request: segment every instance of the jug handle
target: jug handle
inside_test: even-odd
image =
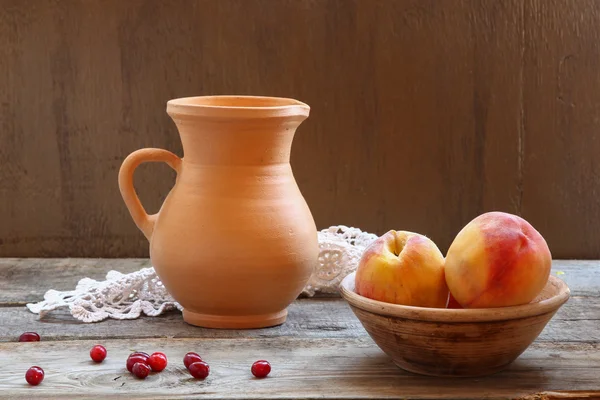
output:
[[[133,180],[135,169],[141,164],[147,162],[164,162],[167,164],[179,174],[181,167],[182,159],[173,153],[164,149],[152,148],[143,148],[132,153],[124,160],[119,171],[118,182],[121,194],[126,205],[136,225],[143,233],[148,240],[150,240],[153,232],[155,222],[158,214],[148,215],[140,201],[134,187]]]

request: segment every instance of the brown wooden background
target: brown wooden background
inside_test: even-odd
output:
[[[407,229],[427,234],[445,251],[458,229],[482,211],[501,210],[523,215],[546,237],[555,257],[600,258],[600,1],[517,0],[362,0],[224,0],[190,1],[79,0],[75,1],[0,0],[0,256],[147,256],[147,243],[130,219],[117,188],[117,172],[123,158],[133,150],[151,145],[182,153],[176,129],[164,111],[167,99],[204,94],[253,94],[295,97],[312,105],[312,116],[298,130],[291,160],[299,184],[321,229],[333,224],[353,225],[380,234],[389,229]],[[148,210],[156,211],[175,178],[166,166],[145,166],[135,175],[141,196]]]

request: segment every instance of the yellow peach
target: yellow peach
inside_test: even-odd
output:
[[[391,230],[371,243],[363,254],[358,266],[355,279],[356,292],[360,295],[376,300],[389,303],[414,306],[444,308],[447,302],[449,293],[444,274],[444,257],[433,241],[422,235],[412,232]]]
[[[542,290],[548,279],[551,266],[551,254],[546,242],[540,233],[521,217],[503,212],[491,212],[480,215],[470,222],[458,233],[447,252],[445,264],[446,281],[452,295],[463,308],[485,308],[521,305],[531,302]]]

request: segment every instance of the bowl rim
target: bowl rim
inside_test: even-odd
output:
[[[570,298],[570,290],[564,281],[554,276],[550,275],[547,283],[558,287],[557,293],[553,296],[535,303],[531,303],[523,305],[495,308],[461,309],[432,308],[400,305],[378,301],[360,295],[355,292],[355,278],[356,272],[352,272],[343,279],[340,285],[341,296],[352,306],[365,311],[384,316],[395,317],[416,320],[439,322],[474,322],[497,321],[526,318],[554,312]]]

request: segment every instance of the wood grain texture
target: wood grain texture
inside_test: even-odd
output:
[[[294,337],[320,337],[325,338],[366,336],[366,333],[345,302],[340,299],[305,299],[294,302],[288,309],[289,313],[287,321],[282,325],[270,328],[245,330],[206,329],[189,325],[183,321],[181,312],[173,311],[159,317],[143,317],[133,320],[106,320],[99,323],[86,324],[74,319],[67,309],[57,310],[40,319],[37,315],[30,312],[24,307],[0,307],[0,342],[12,341],[25,331],[36,331],[47,341],[82,339],[101,339],[106,337],[119,338],[233,338]],[[574,329],[570,329],[559,338],[567,339]],[[584,337],[589,339],[589,334]]]
[[[41,281],[69,288],[84,274],[101,278],[108,269],[133,270],[147,265],[147,260],[102,260],[94,259],[42,260],[0,259],[0,294],[14,282],[20,287],[0,302],[0,360],[11,360],[0,364],[0,397],[8,399],[26,399],[42,397],[50,399],[86,398],[187,399],[205,398],[348,399],[388,398],[401,399],[533,399],[596,398],[600,373],[600,338],[597,331],[600,309],[598,261],[555,261],[554,272],[562,271],[575,294],[561,309],[534,343],[505,371],[488,377],[473,379],[444,379],[414,375],[398,369],[367,335],[342,299],[300,299],[291,306],[289,319],[284,326],[263,330],[225,331],[200,329],[184,324],[179,312],[156,318],[142,318],[132,321],[109,321],[93,324],[82,324],[74,320],[65,310],[52,313],[41,320],[21,307],[14,307],[9,303],[22,304],[30,294],[25,283],[31,281],[34,292],[43,293]],[[170,361],[167,370],[142,381],[132,378],[123,367],[126,355],[133,350],[166,352]],[[194,381],[184,370],[181,360],[187,351],[197,351],[211,364],[211,376],[204,382]],[[248,367],[258,358],[266,358],[273,364],[273,372],[267,380],[252,379]],[[47,373],[44,382],[38,387],[27,387],[23,376],[27,368],[34,364],[42,366]],[[99,341],[108,348],[108,358],[101,364],[91,363],[88,350]],[[43,338],[41,343],[16,343],[15,331],[37,330]],[[581,295],[588,292],[596,296]]]
[[[398,369],[368,338],[334,339],[271,338],[230,340],[226,339],[104,340],[109,355],[101,365],[89,361],[89,349],[97,342],[83,341],[0,344],[0,358],[10,357],[11,364],[0,363],[0,392],[9,398],[29,398],[42,391],[46,398],[113,398],[164,399],[209,397],[222,399],[231,398],[292,398],[311,399],[315,398],[350,399],[386,398],[407,399],[501,399],[514,398],[548,390],[597,390],[600,371],[600,354],[597,344],[535,344],[506,370],[490,377],[475,379],[442,379],[413,375]],[[164,350],[171,361],[166,370],[143,381],[134,378],[124,369],[124,361],[132,349],[144,351]],[[181,361],[184,353],[196,349],[211,366],[211,375],[203,382],[194,380],[186,373]],[[23,374],[32,363],[44,366],[46,375],[43,385],[33,388],[24,384]],[[273,366],[272,374],[265,380],[252,379],[248,367],[258,358],[267,358]]]
[[[101,280],[105,279],[106,273],[111,270],[128,273],[150,266],[150,261],[146,259],[82,259],[78,258],[62,259],[34,259],[0,258],[0,306],[7,306],[21,305],[42,300],[45,292],[50,289],[61,290],[73,290],[79,280],[85,277]],[[600,297],[600,290],[597,280],[600,275],[600,261],[568,260],[553,260],[552,273],[567,283],[573,296],[589,296]]]
[[[144,318],[128,321],[110,320],[95,324],[84,324],[74,319],[67,310],[58,310],[41,319],[22,306],[27,303],[41,300],[48,289],[69,290],[74,288],[78,280],[85,276],[101,280],[110,269],[125,273],[149,266],[148,259],[105,260],[101,259],[0,259],[0,322],[0,341],[11,341],[21,332],[31,330],[37,331],[47,340],[100,339],[109,335],[121,338],[143,337],[148,338],[222,338],[291,336],[312,337],[353,337],[365,335],[365,331],[352,313],[345,301],[338,299],[320,299],[319,303],[306,299],[297,300],[290,308],[288,321],[280,327],[248,331],[209,330],[192,327],[184,323],[179,312],[174,312],[158,318]],[[560,276],[569,286],[573,296],[559,311],[537,339],[540,341],[575,342],[587,342],[600,341],[597,325],[600,318],[600,261],[554,261],[553,273],[564,273]]]
[[[56,310],[41,318],[22,307],[0,307],[0,342],[14,341],[23,331],[37,331],[47,341],[85,339],[122,338],[251,338],[271,337],[345,338],[366,336],[366,332],[345,301],[340,299],[304,299],[294,302],[289,308],[289,316],[285,324],[273,328],[249,330],[216,330],[194,327],[185,323],[180,312],[174,311],[159,317],[143,317],[133,320],[106,320],[100,323],[86,324],[74,319],[67,309]],[[572,297],[558,312],[538,337],[537,341],[562,343],[573,342],[600,342],[600,332],[597,328],[600,323],[600,298],[580,297]]]
[[[600,391],[549,391],[530,395],[519,398],[518,400],[549,400],[572,399],[582,400],[589,399],[600,399]]]
[[[292,151],[292,164],[299,185],[321,229],[333,224],[355,225],[380,235],[389,229],[407,229],[427,234],[444,250],[461,227],[477,214],[494,209],[523,214],[546,236],[555,257],[600,257],[600,242],[593,223],[600,212],[594,197],[600,181],[595,161],[598,87],[597,1],[455,1],[282,0],[266,4],[264,0],[140,1],[72,1],[0,0],[0,251],[0,256],[57,257],[72,256],[147,257],[148,243],[130,219],[117,190],[117,169],[127,153],[145,146],[162,147],[182,155],[177,131],[164,111],[167,99],[191,95],[236,93],[296,97],[312,106],[311,116],[299,129]],[[141,167],[135,181],[147,210],[157,211],[175,178],[167,167]]]
[[[597,257],[599,250],[599,238],[596,221],[600,219],[600,204],[597,196],[600,171],[600,165],[594,155],[600,151],[600,119],[597,114],[600,101],[600,71],[598,63],[600,51],[597,41],[599,34],[600,2],[590,0],[573,2],[558,0],[534,0],[525,3],[524,78],[526,84],[524,92],[523,141],[524,152],[522,171],[524,189],[522,207],[522,213],[543,233],[553,233],[547,236],[551,251],[563,258],[570,258],[576,255],[580,258]]]
[[[130,273],[151,266],[148,259],[124,259],[118,260],[96,259],[28,259],[0,258],[0,306],[11,305],[21,305],[42,300],[47,290],[52,289],[63,291],[74,289],[80,279],[86,277],[99,280],[104,280],[111,269],[123,273]]]

